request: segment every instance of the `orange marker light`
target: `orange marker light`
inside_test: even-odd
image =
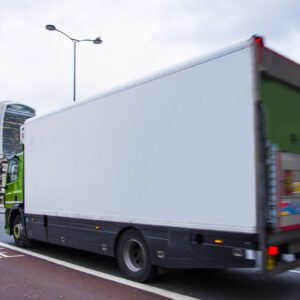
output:
[[[224,241],[222,240],[217,239],[213,241],[215,242],[213,243],[218,244],[223,244]]]

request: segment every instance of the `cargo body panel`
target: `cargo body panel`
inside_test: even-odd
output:
[[[254,122],[253,76],[251,46],[243,44],[222,55],[193,64],[165,75],[91,101],[83,102],[61,111],[25,123],[25,196],[26,200],[25,213],[32,214],[156,225],[250,233],[256,233]]]

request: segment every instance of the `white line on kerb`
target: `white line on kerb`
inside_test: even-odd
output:
[[[135,282],[116,276],[93,270],[80,266],[57,259],[49,257],[45,255],[35,253],[31,251],[20,248],[7,244],[0,242],[0,246],[14,250],[44,260],[78,271],[92,275],[115,282],[135,288],[169,298],[177,300],[200,300],[199,298],[195,298],[177,293],[165,290],[160,288],[154,287],[144,284]]]

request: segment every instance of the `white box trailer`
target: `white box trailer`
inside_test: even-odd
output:
[[[255,183],[255,159],[253,99],[253,71],[251,47],[238,45],[234,53],[206,61],[196,62],[153,79],[68,108],[28,122],[25,127],[25,181],[26,213],[145,224],[194,228],[221,230],[256,233]],[[233,219],[233,214],[245,209],[248,214],[238,214]]]
[[[298,114],[300,107],[300,66],[265,47],[260,37],[253,37],[207,57],[195,60],[141,81],[40,117],[28,120],[25,125],[24,179],[25,205],[10,209],[10,222],[13,234],[13,217],[17,211],[22,215],[27,238],[76,248],[117,257],[121,269],[127,277],[140,281],[149,280],[157,267],[188,268],[260,267],[264,272],[275,273],[299,266],[300,240],[300,121]]]

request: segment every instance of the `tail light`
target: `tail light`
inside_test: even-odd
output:
[[[277,246],[269,246],[267,249],[267,251],[268,255],[273,256],[275,256],[279,254],[279,247]]]
[[[262,37],[258,36],[254,36],[254,39],[256,43],[257,43],[259,47],[263,47],[264,46],[264,42]]]
[[[257,63],[262,63],[263,57],[263,51],[262,51],[264,46],[264,42],[262,37],[258,36],[253,36],[254,42],[257,46],[256,48],[257,52]]]

